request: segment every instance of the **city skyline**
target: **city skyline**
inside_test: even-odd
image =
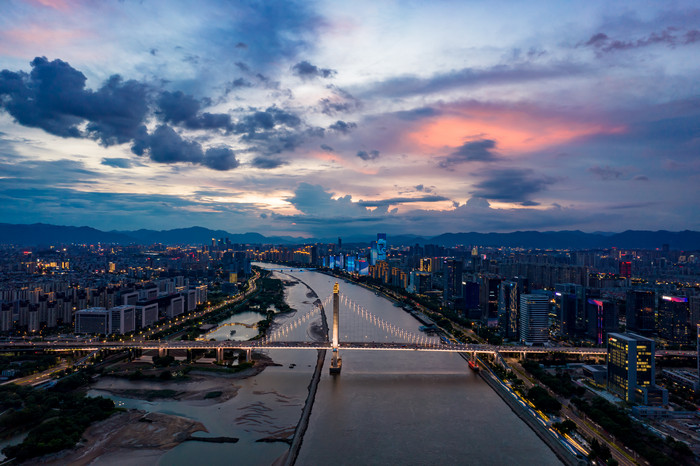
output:
[[[700,230],[696,200],[700,183],[698,73],[693,61],[700,46],[699,11],[691,2],[637,4],[589,2],[582,6],[548,2],[471,5],[451,2],[403,4],[296,2],[234,4],[171,2],[90,3],[67,1],[8,2],[0,27],[0,214],[4,222],[85,225],[105,230],[167,229],[197,225],[234,232],[257,231],[267,235],[318,237],[380,231],[431,236],[446,232],[540,230],[623,231],[629,229]]]

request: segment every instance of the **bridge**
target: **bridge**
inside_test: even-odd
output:
[[[246,341],[225,340],[221,341],[188,341],[152,340],[133,338],[120,341],[92,338],[85,339],[67,338],[50,341],[15,340],[0,342],[0,350],[80,351],[119,350],[139,349],[144,350],[158,350],[162,356],[170,350],[201,350],[216,351],[217,360],[222,360],[224,350],[241,350],[249,353],[254,350],[332,350],[332,357],[330,370],[332,374],[339,374],[342,366],[341,351],[404,351],[450,353],[466,353],[473,357],[479,355],[515,354],[522,358],[529,354],[540,354],[555,353],[585,356],[604,356],[607,352],[606,348],[554,346],[497,345],[443,342],[440,338],[406,330],[391,323],[341,294],[336,282],[332,294],[322,302],[319,300],[305,312],[299,312],[261,339]],[[290,338],[301,329],[306,329],[311,321],[319,318],[324,311],[324,305],[333,303],[333,321],[330,341],[306,341]],[[697,357],[697,351],[667,350],[656,350],[656,356],[672,356]],[[345,326],[354,331],[353,336],[345,335],[347,340],[341,341],[340,309],[343,303]],[[378,341],[381,333],[386,340],[391,336],[393,341]],[[368,326],[381,332],[370,332]]]

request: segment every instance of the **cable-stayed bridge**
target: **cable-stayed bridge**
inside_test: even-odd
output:
[[[472,355],[518,354],[524,356],[528,354],[559,353],[578,355],[606,355],[606,348],[555,346],[493,345],[449,342],[439,337],[408,330],[371,311],[339,292],[337,283],[334,292],[322,301],[318,300],[308,309],[297,313],[269,331],[267,335],[260,339],[245,341],[226,340],[220,341],[191,341],[147,340],[134,338],[117,341],[94,338],[69,338],[46,341],[17,340],[0,342],[0,350],[24,350],[29,349],[55,351],[75,350],[79,351],[139,349],[146,350],[158,350],[162,353],[172,350],[217,350],[217,356],[225,350],[304,350],[331,349],[336,356],[341,351],[408,351],[454,353],[468,353]],[[329,303],[333,303],[331,335],[315,335],[310,338],[309,325],[320,320]],[[697,357],[697,351],[657,350],[655,355]]]

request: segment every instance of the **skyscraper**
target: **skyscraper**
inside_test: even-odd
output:
[[[659,336],[673,343],[683,344],[689,342],[691,337],[690,324],[690,316],[688,298],[683,296],[678,296],[662,295],[659,303],[658,324],[657,332]]]
[[[585,332],[585,290],[583,286],[571,283],[555,284],[555,299],[558,307],[559,327],[560,335],[567,338],[578,338],[583,336]]]
[[[593,339],[596,344],[603,344],[608,333],[618,331],[618,322],[616,309],[614,303],[606,299],[588,298],[586,304],[587,328],[587,334],[589,338]]]
[[[387,257],[387,250],[386,252],[387,244],[386,233],[377,233],[377,261],[386,261]]]
[[[519,317],[518,286],[517,282],[511,281],[503,281],[500,285],[498,307],[499,325],[504,336],[510,339],[518,338],[518,331]]]
[[[628,331],[636,332],[646,335],[651,334],[655,329],[655,294],[653,291],[641,290],[629,290],[626,295],[626,324]]]
[[[455,299],[461,297],[462,293],[462,261],[452,258],[446,258],[443,262],[443,298],[445,302],[454,302]]]
[[[534,294],[522,294],[520,298],[520,340],[526,344],[531,345],[541,345],[547,342],[549,330],[548,320],[549,308],[549,299],[546,295]]]

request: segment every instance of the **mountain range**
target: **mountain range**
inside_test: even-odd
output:
[[[388,245],[434,244],[449,247],[460,245],[497,246],[548,249],[562,249],[566,248],[587,249],[619,247],[619,248],[657,249],[667,243],[671,249],[684,250],[700,250],[700,232],[687,230],[682,232],[629,230],[619,233],[600,232],[588,233],[580,231],[519,231],[507,233],[447,233],[430,237],[407,235],[388,236]],[[44,224],[12,224],[0,223],[0,244],[12,244],[24,246],[59,244],[147,244],[160,243],[172,245],[179,244],[210,244],[212,239],[228,238],[231,243],[246,244],[278,244],[282,245],[324,243],[336,243],[338,238],[306,238],[286,236],[264,236],[255,232],[235,233],[198,227],[183,228],[161,231],[144,229],[132,231],[103,231],[84,226],[79,227]],[[343,244],[368,244],[375,238],[372,234],[343,237]]]

